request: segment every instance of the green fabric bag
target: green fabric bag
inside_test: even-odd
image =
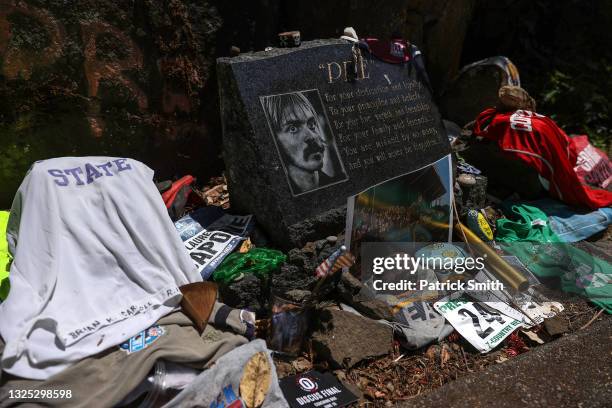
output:
[[[516,256],[538,277],[560,277],[563,290],[567,292],[576,293],[585,297],[608,312],[612,314],[612,265],[577,248],[568,243],[563,243],[552,230],[548,224],[546,214],[534,207],[523,204],[516,204],[511,206],[511,215],[516,220],[504,219],[498,219],[496,238],[503,250]]]

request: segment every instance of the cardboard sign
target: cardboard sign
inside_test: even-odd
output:
[[[357,401],[358,398],[341,384],[332,374],[328,373],[322,374],[316,371],[311,371],[306,373],[283,378],[280,382],[280,386],[286,399],[292,408],[323,408],[342,407]]]
[[[241,216],[226,214],[218,207],[204,207],[186,216],[175,222],[175,226],[190,256],[194,262],[203,279],[207,280],[222,260],[236,248],[248,233],[252,225],[252,215]]]
[[[242,241],[242,237],[221,231],[214,231],[202,230],[202,231],[184,243],[188,252],[198,269],[203,279],[207,279],[226,256]]]
[[[491,309],[485,308],[483,305],[469,301],[465,298],[460,298],[456,300],[451,300],[450,297],[446,297],[434,304],[434,308],[447,319],[452,326],[467,340],[476,348],[483,353],[490,351],[501,343],[505,338],[522,325],[521,321],[517,320]]]
[[[499,291],[475,292],[469,294],[478,300],[512,318],[522,321],[525,328],[529,328],[541,323],[547,318],[553,317],[558,313],[564,310],[563,304],[557,302],[551,301],[543,295],[537,291],[535,287],[530,287],[522,293],[511,293],[506,290]],[[492,282],[494,279],[486,270],[482,270],[474,278],[480,282]],[[509,257],[504,257],[507,261]],[[532,279],[529,278],[531,284]],[[516,259],[521,265],[520,261]]]

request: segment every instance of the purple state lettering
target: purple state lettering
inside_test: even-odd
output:
[[[106,176],[112,177],[116,174],[125,170],[132,170],[133,168],[131,164],[129,164],[128,159],[118,159],[100,164],[85,163],[84,168],[78,167],[63,170],[57,169],[51,169],[47,170],[48,174],[53,177],[56,185],[64,187],[70,185],[72,179],[67,176],[72,176],[76,185],[83,185],[92,183],[97,179]],[[117,170],[113,172],[113,163]]]
[[[85,167],[87,179],[87,184],[89,184],[99,177],[102,177],[102,173],[101,173],[91,164],[86,162]]]
[[[127,159],[117,159],[113,161],[116,165],[119,172],[125,170],[127,170],[132,169],[131,165],[127,164]]]
[[[109,168],[112,167],[112,163],[110,162],[109,162],[95,166],[103,170],[104,170],[106,176],[113,176],[113,173],[109,171]]]
[[[56,178],[54,181],[58,186],[65,186],[69,184],[69,181],[67,177],[63,174],[62,170],[58,169],[51,169],[47,171],[50,175]],[[56,179],[60,177],[60,180]]]
[[[78,185],[84,185],[84,182],[78,177],[78,173],[83,174],[83,170],[79,167],[75,168],[69,169],[64,169],[64,173],[72,175],[75,178],[77,186]]]

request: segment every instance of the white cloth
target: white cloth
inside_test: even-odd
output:
[[[9,249],[15,257],[10,270],[11,289],[5,302],[0,305],[0,333],[6,344],[0,363],[2,370],[20,377],[43,380],[83,358],[117,345],[150,326],[177,307],[181,298],[178,286],[202,280],[186,251],[152,179],[154,171],[136,160],[104,157],[67,157],[36,162],[25,177],[14,200],[7,230]]]

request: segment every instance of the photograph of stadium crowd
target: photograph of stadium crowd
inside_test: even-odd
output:
[[[432,164],[420,169],[374,186],[349,199],[347,207],[347,231],[351,232],[347,239],[347,245],[359,259],[361,242],[413,242],[418,243],[449,242],[452,232],[452,211],[451,206],[452,192],[450,168],[450,155]]]

